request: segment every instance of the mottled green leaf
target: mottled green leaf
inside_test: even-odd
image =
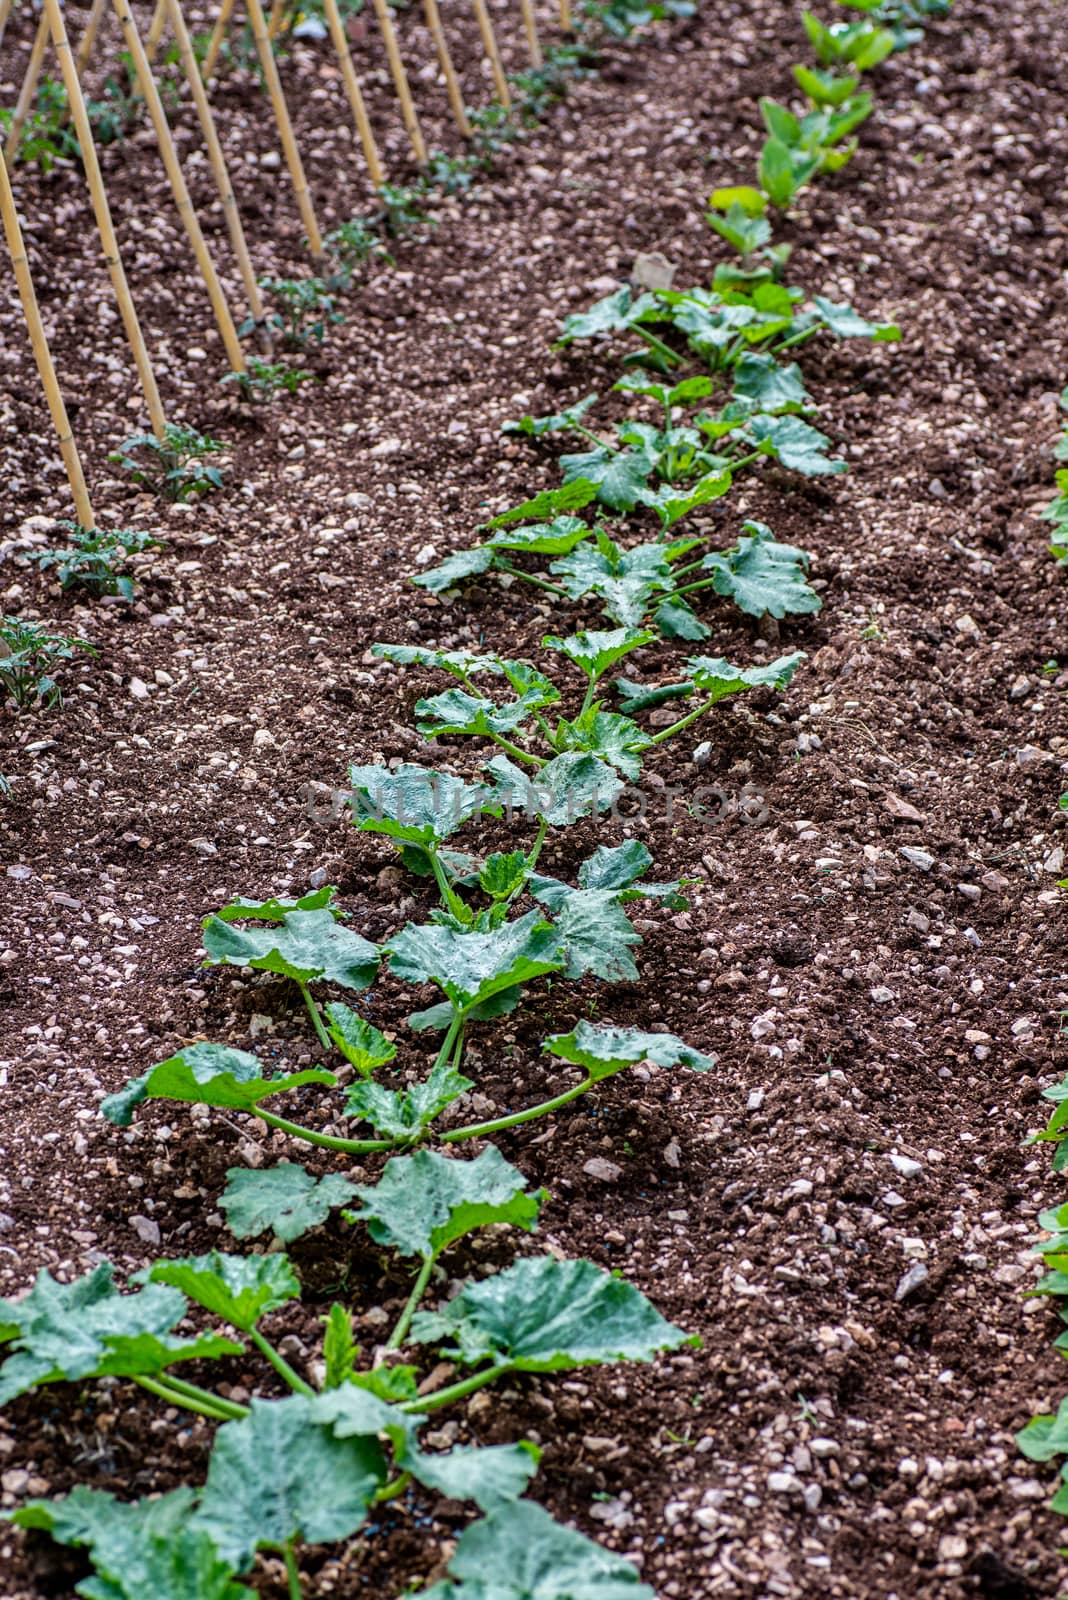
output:
[[[359,829],[424,847],[441,843],[459,829],[467,820],[495,807],[492,792],[482,784],[470,784],[456,776],[404,762],[394,769],[383,766],[353,766],[348,770],[352,793],[349,805],[352,822]]]
[[[326,1220],[330,1210],[347,1202],[355,1191],[355,1186],[340,1175],[332,1174],[316,1179],[301,1165],[295,1163],[262,1169],[232,1168],[227,1171],[227,1186],[218,1203],[226,1214],[229,1231],[238,1239],[250,1238],[270,1230],[285,1242],[290,1242]]]
[[[715,703],[729,695],[760,686],[782,689],[790,682],[797,669],[806,658],[805,652],[797,652],[777,658],[767,665],[743,669],[734,666],[722,658],[692,657],[686,663],[686,669],[698,690],[710,697]]]
[[[813,613],[821,608],[822,601],[806,580],[809,558],[806,552],[794,546],[777,542],[767,524],[749,521],[743,524],[742,534],[735,547],[724,553],[714,553],[703,558],[702,569],[713,574],[715,592],[731,599],[746,614],[759,617],[768,614],[776,618],[791,614]]]
[[[517,1499],[522,1495],[537,1470],[541,1452],[534,1444],[522,1442],[484,1447],[470,1446],[455,1446],[447,1452],[432,1454],[409,1450],[405,1453],[401,1463],[418,1481],[451,1499],[475,1501],[481,1511],[490,1512]]]
[[[381,1137],[401,1139],[414,1137],[452,1103],[474,1086],[471,1080],[462,1075],[449,1063],[434,1066],[428,1078],[401,1091],[390,1090],[369,1080],[350,1085],[345,1105],[345,1116],[367,1121]],[[453,1010],[447,1005],[439,1026],[447,1029]]]
[[[215,1250],[201,1256],[157,1261],[137,1275],[140,1280],[152,1284],[171,1285],[221,1319],[244,1332],[250,1331],[260,1318],[300,1294],[300,1286],[284,1253],[239,1256]]]
[[[215,914],[220,921],[258,920],[280,924],[291,911],[330,909],[336,918],[342,915],[341,911],[333,906],[333,898],[337,891],[334,886],[326,885],[295,900],[284,900],[273,897],[259,901],[237,897]]]
[[[697,1071],[709,1071],[716,1063],[717,1057],[697,1051],[673,1034],[647,1032],[636,1028],[592,1023],[582,1020],[571,1033],[554,1035],[544,1041],[543,1048],[559,1058],[581,1065],[596,1079],[614,1074],[640,1061],[650,1061],[662,1067],[681,1065]]]
[[[519,1499],[466,1528],[448,1565],[449,1578],[426,1591],[423,1600],[655,1600],[653,1589],[642,1582],[633,1564],[575,1531],[556,1522],[541,1506]]]
[[[367,988],[377,976],[379,957],[376,946],[336,922],[329,910],[287,912],[281,927],[239,929],[210,916],[204,923],[203,942],[209,964],[228,964],[272,972],[304,984],[324,979],[358,991]]]
[[[576,480],[553,490],[543,491],[519,505],[491,519],[486,525],[490,530],[507,526],[515,522],[555,517],[559,513],[564,513],[583,508],[596,498],[597,486],[585,480]]]
[[[824,453],[831,440],[798,416],[773,417],[758,415],[748,425],[748,433],[764,454],[770,455],[785,467],[808,477],[846,472],[848,466],[844,461],[830,458]]]
[[[567,637],[548,635],[542,639],[543,646],[561,652],[591,680],[599,678],[612,666],[630,652],[655,641],[656,635],[652,630],[632,627],[621,627],[613,630],[586,630]]]
[[[560,968],[562,962],[557,936],[537,911],[490,932],[462,931],[442,926],[409,924],[387,944],[392,975],[404,983],[433,983],[441,987],[457,1011],[463,1013],[498,993]]]
[[[544,819],[553,827],[567,826],[588,815],[607,811],[624,787],[616,771],[596,756],[573,750],[556,757],[531,776],[521,770],[504,755],[492,758],[485,766],[497,779],[499,793],[505,806]]]
[[[483,574],[492,567],[494,556],[493,550],[483,545],[452,554],[439,564],[411,578],[411,582],[433,594],[443,593],[469,578]]]
[[[629,511],[634,509],[655,466],[655,460],[649,452],[643,449],[613,451],[604,446],[585,452],[560,456],[559,463],[565,482],[580,481],[596,484],[598,501],[617,511]]]
[[[318,1067],[272,1078],[263,1076],[263,1063],[251,1053],[209,1042],[198,1042],[158,1064],[100,1103],[103,1115],[118,1126],[129,1126],[134,1108],[147,1099],[165,1099],[183,1103],[197,1103],[249,1111],[266,1098],[309,1083],[336,1084],[334,1074]]]
[[[332,1002],[323,1007],[329,1036],[340,1052],[362,1076],[367,1076],[377,1068],[392,1060],[396,1054],[396,1046],[377,1028],[357,1015],[351,1008],[339,1002]]]
[[[389,1160],[377,1184],[361,1186],[355,1192],[362,1205],[347,1215],[351,1221],[363,1221],[377,1244],[393,1247],[403,1256],[435,1257],[461,1236],[491,1224],[506,1223],[531,1231],[536,1225],[538,1213],[547,1191],[527,1191],[525,1178],[491,1144],[473,1160],[458,1160],[427,1150]]]

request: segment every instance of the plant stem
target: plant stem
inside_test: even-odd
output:
[[[381,1488],[375,1495],[375,1504],[385,1503],[397,1497],[407,1489],[411,1482],[411,1472],[404,1471],[395,1479]]]
[[[597,686],[598,680],[598,675],[592,675],[590,679],[578,717],[576,721],[580,719],[587,711],[592,703]]]
[[[504,750],[515,758],[538,768],[545,764],[544,759],[524,751],[498,734],[491,734],[490,737]]]
[[[311,1018],[317,1035],[324,1049],[329,1052],[334,1049],[334,1045],[326,1029],[318,1006],[309,989],[305,983],[299,982],[298,984]]]
[[[538,832],[531,850],[527,857],[526,870],[528,876],[532,873],[536,865],[547,834],[549,824],[543,816],[539,821]]]
[[[452,888],[448,881],[444,866],[439,857],[436,848],[430,846],[426,850],[441,896],[448,910],[462,922],[471,922],[471,914],[469,909]]]
[[[476,1375],[430,1394],[402,1403],[400,1409],[406,1412],[421,1412],[437,1410],[462,1398],[513,1370],[510,1362],[485,1369]]]
[[[282,1552],[286,1571],[289,1593],[289,1600],[302,1600],[302,1593],[301,1580],[294,1550],[292,1544],[288,1542],[282,1547]]]
[[[650,347],[658,352],[667,362],[671,366],[679,366],[683,358],[672,350],[665,342],[641,325],[633,324],[631,330],[644,340]]]
[[[740,458],[731,461],[728,469],[732,475],[744,467],[747,466],[764,455],[764,451],[758,449]]]
[[[542,1102],[526,1110],[501,1118],[449,1131],[441,1135],[441,1142],[456,1142],[476,1137],[482,1137],[526,1123],[548,1114],[577,1098],[591,1088],[597,1080],[588,1075],[580,1084],[547,1101]]]
[[[350,1154],[367,1154],[396,1148],[397,1140],[354,1140],[318,1133],[306,1127],[276,1116],[255,1106],[251,1113],[271,1127],[316,1146]]]
[[[689,714],[651,738],[650,742],[653,746],[662,743],[687,727],[704,715],[716,703],[717,697],[712,696]]]
[[[770,347],[770,353],[776,354],[786,349],[800,345],[816,335],[820,331],[822,325],[817,325],[785,339],[778,344]]]
[[[210,1391],[179,1378],[169,1372],[161,1380],[176,1394],[192,1400],[208,1403],[221,1410],[228,1412],[233,1420],[239,1420],[248,1415],[248,1408],[238,1403],[226,1400]]]
[[[433,1254],[425,1260],[415,1281],[408,1299],[393,1330],[384,1346],[385,1350],[395,1350],[401,1347],[406,1337],[415,1311],[429,1281],[436,1258]]]
[[[534,585],[565,599],[570,598],[566,589],[561,586],[516,568],[502,557],[498,557],[495,564],[497,570],[522,579]]]
[[[599,448],[604,449],[613,454],[620,454],[620,447],[609,443],[594,432],[580,423],[574,421],[572,428]]]
[[[255,1327],[248,1331],[248,1337],[264,1356],[275,1370],[295,1392],[310,1398],[316,1393],[309,1384],[299,1376],[285,1359]]]
[[[437,1071],[446,1065],[449,1059],[457,1039],[462,1032],[464,1021],[462,1013],[455,1011],[447,1030],[433,1070]]]
[[[692,583],[676,587],[675,592],[678,595],[683,595],[715,585],[716,581],[716,577],[711,577]]]
[[[216,1421],[228,1421],[233,1419],[228,1409],[220,1409],[227,1402],[213,1402],[210,1406],[206,1403],[181,1394],[171,1389],[164,1383],[143,1375],[134,1377],[134,1381],[149,1392],[180,1409],[190,1410]]]

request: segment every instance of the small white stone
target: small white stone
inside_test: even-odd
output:
[[[923,1167],[921,1162],[895,1152],[890,1154],[889,1160],[895,1171],[901,1176],[907,1178],[915,1177],[922,1173]]]

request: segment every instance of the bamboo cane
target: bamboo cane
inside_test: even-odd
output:
[[[3,154],[8,171],[13,170],[25,123],[32,109],[37,90],[48,40],[48,19],[42,12],[34,39],[27,67],[14,112]]]
[[[178,47],[181,63],[190,88],[205,144],[212,167],[232,245],[238,263],[253,319],[263,325],[264,309],[256,276],[250,257],[240,217],[209,101],[195,56],[194,48],[179,0],[167,0],[168,14]]]
[[[204,79],[209,79],[213,74],[234,6],[234,0],[221,0],[220,10],[213,28],[201,71]]]
[[[204,280],[215,317],[232,371],[245,372],[245,359],[233,320],[187,188],[166,116],[144,47],[129,8],[128,0],[114,0],[114,9],[127,47],[133,58],[138,87],[147,107],[173,195],[201,274]]]
[[[498,99],[505,109],[510,109],[512,102],[510,90],[504,70],[492,22],[484,0],[473,0],[475,12],[485,51],[490,63],[493,75]]]
[[[75,56],[76,70],[80,81],[83,76],[88,63],[105,9],[107,0],[93,0],[89,16]]]
[[[11,11],[12,4],[12,0],[0,0],[0,45],[2,45],[4,35]]]
[[[424,0],[427,23],[435,44],[451,107],[462,138],[470,138],[472,130],[465,108],[463,97],[442,24],[437,0]]]
[[[156,0],[156,4],[144,45],[146,57],[150,65],[154,62],[162,37],[167,15],[167,0]]]
[[[285,8],[285,0],[272,0],[271,10],[268,21],[268,36],[272,41],[277,37],[282,25]]]
[[[538,34],[533,4],[533,0],[520,0],[524,27],[526,34],[532,67],[538,69],[544,65],[544,59]]]
[[[161,444],[166,440],[166,420],[148,353],[122,264],[84,98],[78,78],[59,0],[44,0],[45,11],[69,102],[105,259],[137,370],[154,432]]]
[[[396,92],[401,105],[403,119],[418,165],[425,165],[427,158],[427,149],[411,94],[403,62],[401,58],[391,17],[385,0],[374,0],[374,7],[385,45]]]
[[[79,526],[90,531],[95,529],[95,518],[86,485],[80,457],[70,424],[50,352],[33,285],[10,180],[5,163],[0,162],[0,210],[27,328],[70,487]]]
[[[311,255],[317,260],[323,256],[322,239],[274,57],[260,0],[247,0],[247,9],[264,78],[273,107],[288,168],[291,176]]]
[[[573,21],[571,7],[571,0],[559,0],[559,12],[561,29],[566,33],[571,33],[573,30]]]
[[[341,69],[343,80],[373,185],[378,189],[385,181],[385,173],[352,60],[348,40],[336,0],[324,0],[324,11]]]

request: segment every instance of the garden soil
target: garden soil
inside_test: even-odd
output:
[[[822,612],[763,629],[713,600],[709,651],[743,663],[802,648],[809,658],[785,694],[740,696],[656,756],[642,802],[549,839],[543,862],[564,874],[598,843],[642,839],[660,876],[689,879],[689,910],[638,909],[640,985],[554,984],[472,1041],[477,1114],[511,1111],[566,1086],[538,1046],[582,1016],[671,1029],[719,1060],[707,1075],[642,1068],[498,1143],[550,1200],[530,1243],[618,1269],[704,1344],[643,1367],[585,1371],[476,1396],[443,1436],[540,1442],[539,1501],[636,1563],[661,1597],[1038,1600],[1058,1593],[1058,1520],[1045,1509],[1053,1474],[1020,1457],[1012,1435],[1065,1389],[1054,1315],[1029,1289],[1037,1214],[1065,1197],[1045,1150],[1022,1141],[1046,1119],[1040,1092],[1063,1072],[1065,820],[1057,799],[1068,786],[1068,600],[1036,510],[1049,499],[1068,349],[1064,12],[1050,0],[965,1],[874,76],[878,107],[848,168],[807,193],[785,224],[791,281],[902,325],[901,344],[810,344],[802,368],[849,474],[813,483],[770,469],[692,521],[722,549],[749,516],[811,552]],[[283,983],[201,965],[200,919],[234,895],[295,894],[332,881],[358,932],[379,941],[432,904],[428,890],[315,796],[344,786],[349,761],[434,760],[474,773],[473,746],[427,747],[412,728],[413,700],[443,684],[375,661],[374,641],[489,647],[547,662],[542,635],[599,623],[596,608],[561,611],[529,584],[487,581],[446,603],[410,586],[410,574],[470,542],[485,517],[556,481],[550,453],[499,434],[507,419],[559,409],[614,379],[622,346],[553,350],[560,319],[628,279],[641,252],[661,251],[682,283],[707,282],[721,250],[701,216],[709,189],[748,176],[760,141],[759,96],[790,97],[792,62],[809,58],[794,5],[701,0],[700,15],[617,47],[465,197],[448,199],[340,302],[345,317],[303,361],[318,380],[269,406],[245,406],[231,387],[150,136],[137,130],[102,154],[122,247],[169,413],[227,442],[224,491],[190,507],[160,505],[109,464],[109,452],[144,419],[76,167],[16,176],[35,278],[102,524],[159,531],[134,604],[81,603],[30,562],[68,506],[12,283],[5,278],[0,376],[3,608],[85,638],[96,650],[62,667],[63,708],[0,719],[0,833],[5,933],[0,989],[0,1293],[18,1295],[41,1267],[69,1279],[106,1256],[123,1276],[154,1258],[227,1244],[218,1202],[227,1167],[304,1155],[282,1136],[223,1114],[150,1105],[125,1133],[99,1118],[101,1097],[190,1039],[222,1040],[298,1066],[315,1060],[306,1018]],[[202,1480],[211,1431],[120,1382],[23,1396],[0,1415],[1,1505],[87,1483],[130,1495]],[[307,1594],[380,1600],[441,1571],[468,1511],[416,1495],[385,1508],[365,1538],[301,1556]],[[239,64],[214,97],[258,271],[287,277],[303,270],[300,224],[256,77]],[[353,1305],[364,1345],[403,1302],[404,1282],[365,1240],[337,1219],[291,1248],[306,1296],[273,1324],[297,1366],[311,1356],[331,1297]],[[323,227],[371,205],[328,47],[301,42],[282,64]],[[69,1596],[84,1570],[66,1550],[0,1533],[0,1592],[14,1600]],[[398,14],[431,144],[456,146],[416,11]],[[400,1039],[397,1080],[425,1073],[429,1048],[403,1027],[413,994],[383,977],[366,1013]],[[384,70],[355,23],[357,51],[392,175],[407,170]],[[182,134],[192,187],[236,305],[239,289],[205,163]],[[29,11],[10,24],[0,68],[12,104],[33,34]],[[457,56],[469,100],[487,93],[466,22]],[[455,1255],[453,1275],[510,1256],[494,1238]],[[281,1566],[263,1559],[254,1582],[272,1600],[285,1593]],[[224,1383],[239,1399],[262,1374],[237,1360]],[[668,676],[672,652],[636,655],[636,669]],[[311,1170],[376,1173],[313,1151]],[[517,68],[520,31],[500,9],[502,36]],[[329,1109],[306,1090],[302,1112],[322,1127]]]

